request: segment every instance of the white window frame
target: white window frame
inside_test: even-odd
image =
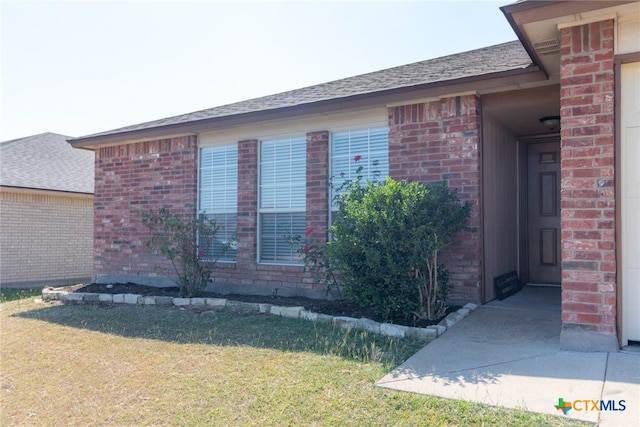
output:
[[[222,222],[222,228],[218,231],[216,240],[220,240],[221,244],[229,246],[225,254],[208,254],[207,260],[216,260],[220,262],[235,263],[237,259],[237,222],[238,214],[237,210],[238,188],[238,144],[234,142],[206,146],[200,148],[198,168],[198,216],[204,213],[208,217],[213,217]],[[203,162],[208,151],[217,152],[223,156],[224,172],[215,174],[215,169],[220,169],[220,165],[212,163],[211,167],[205,167],[211,169],[210,183],[204,183]],[[211,202],[205,203],[203,195],[207,190],[210,194]],[[216,174],[223,181],[218,183],[214,181]],[[215,189],[219,189],[222,193],[215,193]],[[203,207],[203,203],[209,204]]]
[[[303,265],[293,246],[282,253],[289,255],[282,257],[278,255],[278,239],[283,237],[275,236],[274,245],[274,256],[267,259],[263,246],[266,233],[264,222],[267,216],[275,214],[276,221],[279,215],[296,214],[303,215],[302,226],[293,231],[294,222],[290,222],[290,229],[283,236],[289,234],[292,238],[303,237],[306,224],[306,173],[307,169],[306,150],[306,135],[272,138],[267,140],[261,140],[259,144],[257,187],[258,199],[258,204],[257,263],[262,264],[289,265]],[[278,157],[278,151],[274,149],[273,165],[266,160],[265,146],[272,145],[289,145],[288,156],[289,165],[299,165],[296,171],[289,167],[288,173],[281,170],[280,175],[284,176],[288,174],[288,184],[278,185],[278,164],[286,162],[287,158]],[[267,194],[266,190],[273,190],[273,194]],[[294,144],[301,144],[295,151]],[[278,193],[278,186],[284,193]],[[270,179],[270,183],[266,183],[266,179]],[[302,153],[298,152],[302,146]]]

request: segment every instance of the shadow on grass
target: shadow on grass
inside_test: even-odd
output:
[[[387,337],[361,330],[348,330],[332,324],[267,315],[244,315],[220,312],[200,314],[174,308],[153,306],[73,304],[57,304],[12,314],[13,317],[32,319],[64,326],[133,338],[156,340],[185,344],[199,344],[260,347],[283,351],[308,352],[337,356],[360,362],[377,362],[389,369],[398,365],[420,349],[424,344],[416,340]]]

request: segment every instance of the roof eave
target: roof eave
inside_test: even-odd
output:
[[[549,72],[542,66],[542,62],[536,52],[531,45],[527,37],[525,37],[519,25],[515,21],[513,17],[514,13],[560,2],[555,0],[553,1],[538,1],[534,2],[528,1],[520,2],[502,6],[500,8],[511,27],[522,44],[525,50],[535,65],[539,66],[544,73],[546,78],[549,78]]]
[[[208,131],[220,124],[227,126],[241,125],[249,121],[262,121],[278,119],[286,114],[287,116],[312,114],[356,108],[372,104],[368,101],[375,100],[375,104],[384,105],[394,102],[404,94],[415,92],[425,92],[424,96],[442,96],[448,93],[458,93],[475,89],[474,85],[480,82],[487,82],[503,79],[510,79],[509,84],[536,81],[547,79],[546,74],[539,76],[542,72],[539,66],[533,65],[526,67],[513,69],[501,72],[468,77],[452,80],[396,88],[300,104],[289,106],[223,116],[128,131],[69,139],[68,142],[75,148],[79,148],[93,150],[102,146],[109,146],[141,141],[197,134],[203,131]]]
[[[567,0],[537,0],[533,1],[529,0],[530,1],[521,1],[505,5],[499,8],[506,14],[507,13],[511,14],[517,12],[533,9],[548,5],[553,4],[561,3]]]
[[[42,188],[34,187],[29,187],[8,185],[4,185],[0,184],[0,189],[12,193],[20,193],[43,194],[51,194],[69,196],[73,197],[88,196],[94,196],[94,192],[78,191],[55,189]]]
[[[577,14],[594,10],[630,3],[638,0],[604,0],[582,1],[556,0],[529,0],[510,4],[500,7],[507,20],[519,39],[534,63],[542,69],[545,75],[549,76],[550,71],[545,68],[544,63],[539,57],[530,40],[523,30],[522,26],[527,23],[537,22],[569,15]]]

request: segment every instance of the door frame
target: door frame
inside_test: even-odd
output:
[[[530,144],[549,142],[561,142],[559,131],[549,133],[531,136],[526,136],[518,138],[518,239],[518,244],[519,252],[518,257],[519,273],[520,279],[523,284],[529,283],[529,263],[528,202],[528,148]]]

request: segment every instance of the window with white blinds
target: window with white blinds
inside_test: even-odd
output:
[[[272,262],[277,263],[299,262],[300,256],[292,245],[292,240],[299,236],[304,236],[306,220],[306,136],[261,141],[260,147],[259,196],[259,249],[258,254],[260,262]]]
[[[238,169],[238,151],[236,143],[222,145],[202,148],[200,152],[199,179],[199,205],[198,210],[199,214],[204,214],[209,218],[215,218],[217,225],[221,226],[209,251],[203,257],[209,259],[217,259],[223,261],[236,261],[237,207]]]
[[[389,171],[388,148],[388,127],[379,127],[337,132],[332,133],[331,142],[331,162],[332,204],[337,191],[345,181],[356,179],[359,175],[365,183],[367,179],[374,181],[383,181],[388,175]]]

